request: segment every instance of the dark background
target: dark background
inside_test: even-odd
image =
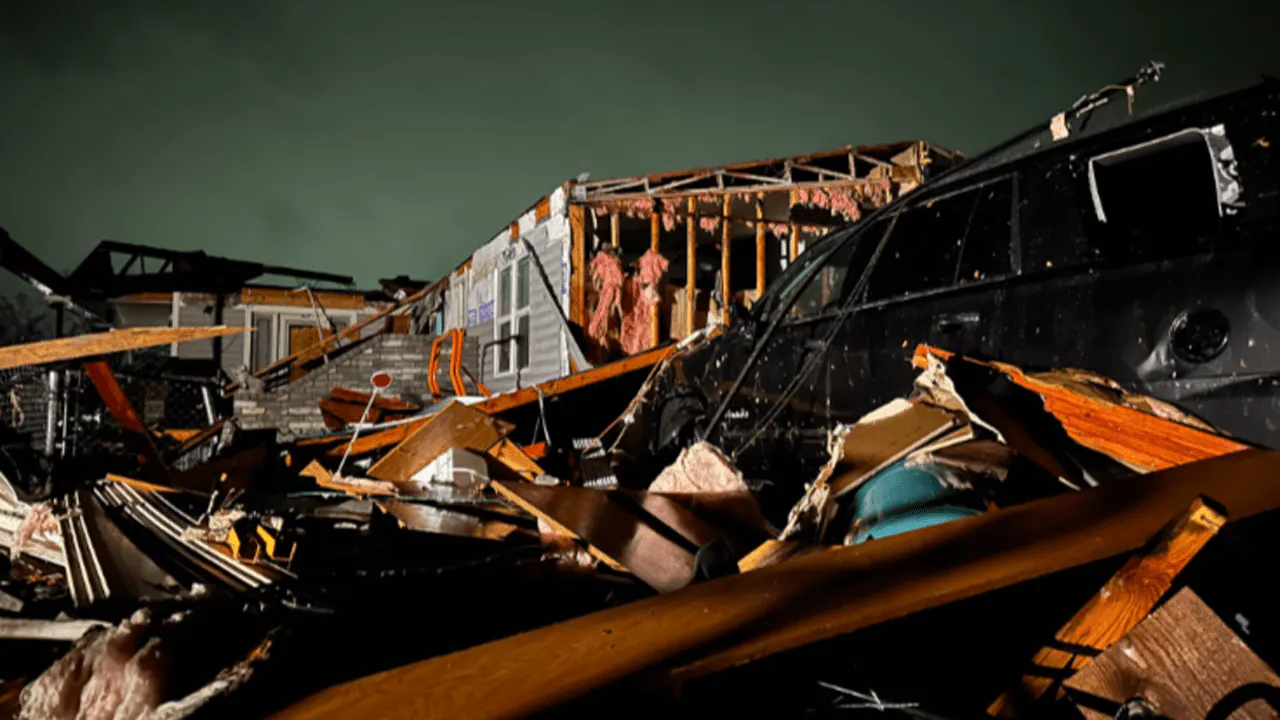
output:
[[[1079,95],[1128,76],[1149,59],[1168,63],[1163,83],[1139,92],[1139,110],[1192,94],[1222,90],[1276,70],[1280,51],[1280,2],[1089,1],[863,2],[851,0],[594,2],[375,0],[0,0],[0,225],[57,268],[70,270],[99,239],[109,238],[352,274],[363,284],[398,273],[436,279],[561,182],[586,170],[599,177],[676,169],[903,139],[926,139],[972,154],[1070,105]],[[20,285],[6,274],[0,288],[11,292]]]

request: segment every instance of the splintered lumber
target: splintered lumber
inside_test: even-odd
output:
[[[1018,583],[1133,551],[1147,543],[1174,517],[1202,495],[1211,498],[1235,521],[1280,507],[1280,453],[1250,450],[1075,493],[1064,494],[854,546],[815,553],[747,573],[718,579],[328,688],[281,712],[277,717],[483,718],[532,716],[615,682],[640,675],[675,683]]]
[[[859,487],[864,480],[900,460],[909,453],[936,439],[962,422],[957,415],[947,410],[920,402],[900,400],[884,408],[884,414],[867,418],[848,428],[843,438],[842,457],[830,482],[832,497],[839,497]],[[973,437],[970,430],[964,439]]]
[[[96,620],[55,620],[12,618],[0,618],[0,640],[32,640],[73,642],[93,627],[106,626],[104,622]]]
[[[397,488],[389,482],[372,480],[361,478],[336,477],[316,460],[312,460],[300,473],[300,475],[312,478],[318,486],[327,489],[343,492],[359,498],[372,495],[385,496],[393,496],[397,494]]]
[[[1206,718],[1213,707],[1238,688],[1252,684],[1280,686],[1280,678],[1189,588],[1184,588],[1124,638],[1106,650],[1089,665],[1064,683],[1068,691],[1081,691],[1120,705],[1130,698],[1141,697],[1154,707],[1160,716],[1175,718]],[[1231,718],[1274,718],[1275,714],[1264,700],[1256,699],[1239,707]],[[1081,709],[1089,720],[1104,720],[1113,716],[1085,707]]]
[[[695,556],[700,548],[723,537],[719,531],[704,522],[679,503],[657,494],[630,491],[604,491],[572,487],[548,487],[528,484],[496,482],[491,485],[501,497],[547,523],[559,533],[585,542],[590,553],[607,564],[625,569],[659,592],[668,592],[688,586],[696,574]]]
[[[653,366],[670,356],[676,349],[674,343],[640,353],[609,364],[587,370],[562,378],[498,395],[472,406],[478,411],[492,415],[497,414],[538,401],[540,394],[545,399],[620,376],[633,371]]]
[[[997,717],[1023,716],[1022,706],[1038,700],[1054,683],[1052,677],[1062,670],[1080,670],[1090,662],[1092,653],[1100,653],[1130,632],[1150,611],[1170,588],[1174,579],[1226,522],[1226,517],[1197,497],[1177,519],[1162,532],[1150,549],[1130,559],[1054,636],[1054,641],[1037,652],[1032,662],[1033,674],[1024,675],[1014,689],[998,698],[987,711]]]
[[[463,448],[491,455],[526,479],[531,480],[543,473],[538,465],[514,444],[506,440],[504,426],[484,413],[455,401],[417,427],[396,447],[369,469],[370,477],[394,483],[404,483],[444,452],[452,448]]]
[[[1057,418],[1071,439],[1088,448],[1114,458],[1139,471],[1154,471],[1247,449],[1247,445],[1184,423],[1169,419],[1118,402],[1110,402],[1095,390],[1081,391],[1079,384],[1066,381],[1061,375],[1069,376],[1071,371],[1054,372],[1060,377],[1028,375],[1015,366],[1004,363],[979,361],[969,358],[956,358],[995,369],[1007,375],[1011,381],[1040,395],[1046,410]],[[948,361],[956,355],[924,344],[916,348],[913,364],[921,368],[926,367],[928,354]]]
[[[217,326],[182,328],[154,327],[130,328],[37,342],[0,347],[0,370],[86,358],[137,349],[212,338],[245,332],[246,328]]]

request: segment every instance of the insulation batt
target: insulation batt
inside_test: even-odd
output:
[[[141,717],[156,707],[160,700],[164,681],[157,639],[143,644],[142,639],[151,627],[151,613],[144,608],[114,628],[92,630],[77,640],[71,650],[22,691],[19,718],[23,720],[109,720]]]

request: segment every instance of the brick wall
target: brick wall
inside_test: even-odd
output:
[[[428,393],[427,379],[428,357],[433,336],[380,334],[325,366],[317,368],[301,379],[270,392],[243,390],[237,391],[234,402],[235,417],[243,429],[277,428],[283,440],[298,435],[323,433],[326,429],[318,405],[318,401],[328,396],[334,387],[343,387],[363,391],[370,389],[370,377],[376,371],[386,371],[394,377],[393,385],[385,392],[419,403]]]

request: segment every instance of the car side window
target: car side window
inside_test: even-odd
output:
[[[871,276],[868,298],[872,302],[981,280],[1009,273],[1012,206],[1012,179],[1007,177],[943,197],[922,202],[902,212],[897,226]]]
[[[800,321],[817,316],[837,308],[855,285],[869,263],[886,225],[886,220],[879,220],[867,227],[832,253],[828,261],[808,278],[807,282],[797,295],[788,312],[788,321]]]
[[[1236,165],[1236,154],[1221,125],[1210,128],[1190,128],[1138,144],[1106,152],[1089,158],[1088,179],[1092,205],[1091,240],[1098,256],[1133,262],[1160,260],[1206,251],[1226,219],[1238,214],[1244,208],[1243,191]]]
[[[972,218],[963,239],[958,270],[955,280],[957,284],[966,284],[1009,274],[1012,270],[1011,263],[1012,223],[1013,204],[1012,200],[1013,178],[1006,178],[982,186],[976,190],[977,196]]]

